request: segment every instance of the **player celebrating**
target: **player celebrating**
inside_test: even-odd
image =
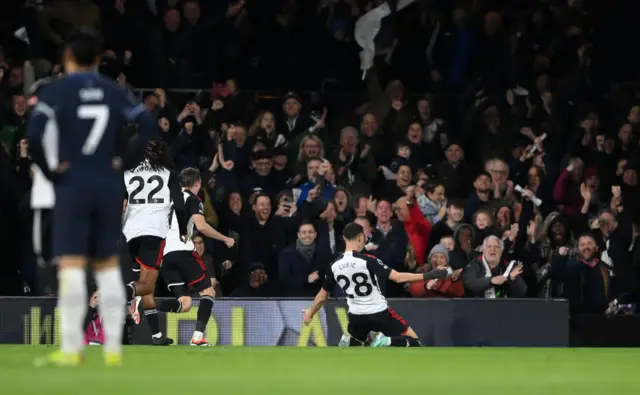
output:
[[[172,205],[177,218],[177,223],[180,235],[186,235],[186,221],[183,217],[184,199],[178,176],[169,170],[173,165],[165,143],[160,140],[152,140],[145,151],[145,158],[138,166],[123,173],[126,193],[126,209],[124,220],[123,233],[126,239],[131,260],[140,267],[133,270],[139,273],[139,280],[127,284],[128,300],[133,300],[133,319],[136,324],[140,324],[140,318],[138,302],[142,300],[146,320],[151,330],[153,345],[170,345],[174,341],[164,336],[160,330],[156,306],[153,296],[167,236]]]
[[[373,347],[417,347],[421,345],[416,334],[406,321],[390,308],[379,287],[379,281],[391,280],[397,283],[405,283],[446,277],[447,270],[438,270],[423,274],[403,273],[392,270],[374,257],[360,253],[365,245],[365,236],[362,226],[352,222],[345,226],[343,233],[345,244],[345,253],[341,254],[331,265],[322,288],[316,297],[311,308],[304,311],[303,321],[308,326],[317,312],[323,306],[336,284],[340,286],[347,298],[348,310],[348,336],[344,335],[341,346],[348,346],[351,338],[361,346],[369,344]]]
[[[81,363],[83,346],[83,323],[87,309],[86,264],[90,256],[94,264],[95,280],[101,292],[100,314],[103,318],[105,334],[105,361],[107,365],[119,365],[121,361],[121,347],[124,313],[125,295],[117,252],[117,243],[121,225],[121,176],[117,168],[121,161],[114,157],[120,125],[125,121],[140,121],[140,135],[137,141],[138,148],[144,147],[157,126],[152,117],[141,104],[134,103],[121,88],[96,73],[102,51],[102,40],[97,32],[84,28],[68,37],[63,63],[67,75],[43,88],[28,124],[28,136],[33,159],[46,176],[53,181],[56,205],[53,211],[53,238],[52,249],[58,265],[61,349],[48,357],[47,362],[73,366]]]
[[[191,340],[191,346],[209,346],[204,337],[204,333],[212,311],[215,294],[211,281],[207,274],[207,270],[201,258],[195,251],[195,246],[191,240],[196,230],[205,236],[222,241],[229,248],[234,246],[235,240],[220,233],[209,225],[205,220],[203,212],[203,205],[197,195],[201,187],[201,179],[200,172],[194,168],[188,168],[181,171],[180,176],[180,181],[184,191],[185,213],[188,218],[187,233],[189,237],[186,243],[181,241],[175,212],[172,216],[170,226],[165,245],[163,262],[160,272],[169,290],[175,295],[176,299],[159,305],[157,310],[177,313],[190,311],[192,304],[191,294],[198,293],[201,297],[198,309],[196,327]]]

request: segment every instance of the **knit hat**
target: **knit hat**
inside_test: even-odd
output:
[[[444,256],[447,262],[448,265],[449,261],[449,252],[447,248],[442,244],[438,244],[433,247],[429,253],[427,262],[430,262],[433,255],[440,254]]]

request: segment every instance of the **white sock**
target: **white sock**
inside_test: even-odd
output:
[[[86,286],[86,275],[84,269],[76,268],[65,268],[58,271],[59,290],[58,291],[58,302],[60,310],[61,348],[62,352],[67,353],[77,353],[82,350],[84,341],[84,333],[86,328],[82,328],[88,308],[88,298]]]
[[[104,352],[117,353],[121,352],[126,299],[120,268],[115,268],[109,268],[103,271],[96,271],[95,276],[96,283],[100,294],[100,300],[98,309],[103,321],[105,336]]]
[[[196,341],[198,341],[202,340],[204,336],[203,332],[198,331],[194,331],[192,339]]]

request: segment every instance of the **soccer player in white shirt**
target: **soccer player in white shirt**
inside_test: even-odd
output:
[[[133,312],[132,316],[136,324],[140,323],[139,303],[142,302],[147,323],[151,329],[153,345],[171,345],[173,340],[164,336],[160,330],[156,305],[153,295],[163,257],[166,237],[169,231],[169,222],[173,205],[181,235],[186,235],[186,221],[184,215],[184,199],[178,175],[169,170],[173,165],[166,144],[160,140],[154,140],[149,143],[145,151],[145,158],[138,166],[124,172],[124,181],[126,193],[126,209],[124,217],[123,232],[126,239],[130,257],[135,271],[139,273],[139,280],[127,284],[127,298],[132,302]]]
[[[337,283],[346,295],[348,307],[348,335],[343,336],[339,346],[348,346],[353,339],[360,346],[369,345],[373,347],[417,347],[421,345],[417,335],[401,316],[390,308],[379,287],[379,281],[391,280],[397,283],[406,283],[447,277],[447,270],[436,270],[425,274],[403,273],[391,269],[378,259],[370,255],[360,253],[365,245],[365,236],[362,226],[356,223],[350,223],[342,230],[345,243],[345,253],[341,255],[331,264],[322,288],[316,297],[311,308],[304,311],[303,321],[308,326],[315,315],[324,304]]]

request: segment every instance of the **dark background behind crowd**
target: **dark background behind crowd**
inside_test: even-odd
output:
[[[207,221],[238,242],[232,250],[200,236],[195,239],[197,250],[214,269],[222,295],[238,297],[282,296],[309,297],[318,291],[331,259],[344,250],[340,229],[354,219],[363,225],[368,238],[366,250],[398,271],[425,271],[449,265],[454,272],[446,279],[402,287],[383,283],[384,294],[391,297],[566,297],[574,312],[603,313],[615,298],[622,304],[636,303],[640,257],[637,240],[639,219],[640,58],[636,49],[638,1],[607,2],[583,0],[461,1],[418,1],[384,19],[377,38],[374,65],[363,77],[354,28],[359,17],[383,2],[360,0],[185,1],[169,0],[37,1],[7,2],[0,17],[0,138],[3,148],[0,159],[0,295],[49,294],[53,288],[40,278],[31,248],[29,196],[31,180],[28,142],[23,138],[28,111],[26,90],[35,80],[60,73],[59,58],[65,35],[79,25],[94,25],[104,32],[106,47],[100,71],[136,94],[157,117],[159,137],[170,147],[177,169],[199,167],[204,177],[202,195]],[[122,133],[135,135],[135,128],[125,127]],[[523,263],[509,269],[511,259]]]

